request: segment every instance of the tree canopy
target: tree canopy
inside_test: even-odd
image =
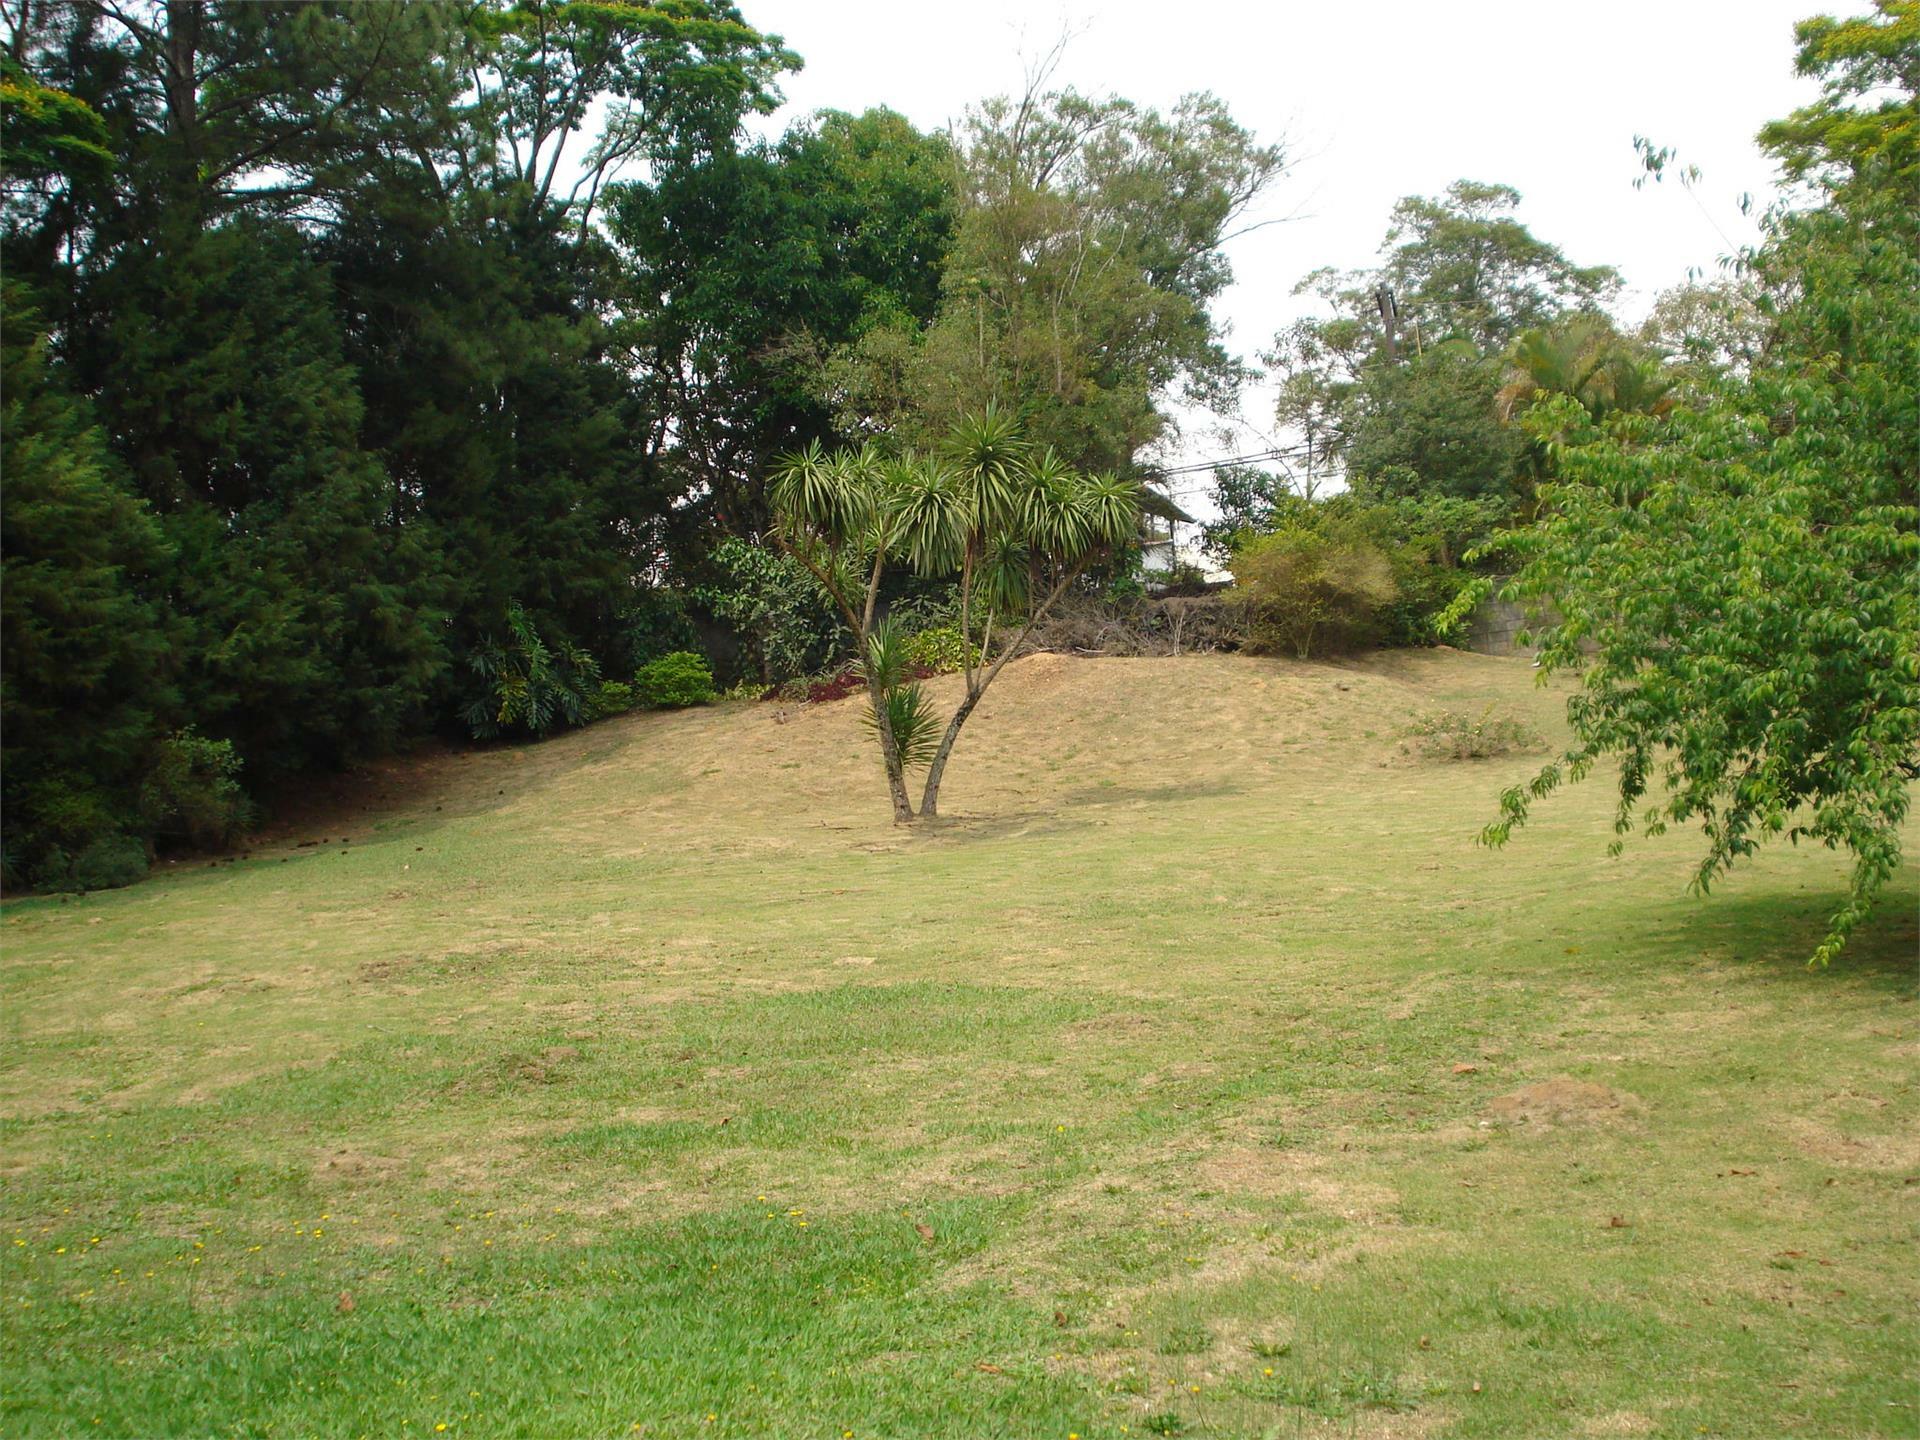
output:
[[[1507,378],[1509,352],[1525,335],[1543,333],[1575,317],[1594,316],[1618,288],[1619,277],[1609,266],[1575,266],[1558,247],[1538,238],[1514,216],[1522,197],[1509,186],[1460,180],[1439,197],[1406,196],[1393,207],[1376,267],[1345,271],[1325,267],[1300,280],[1295,293],[1317,295],[1330,313],[1304,319],[1278,334],[1264,358],[1280,378],[1276,420],[1309,443],[1319,464],[1405,492],[1465,497],[1504,495],[1525,498],[1524,439],[1505,428],[1495,400]]]
[[[1121,469],[1168,431],[1170,400],[1225,405],[1244,378],[1244,368],[1225,349],[1210,304],[1232,278],[1221,247],[1233,228],[1285,167],[1284,149],[1257,141],[1212,95],[1189,95],[1169,113],[1047,86],[1044,69],[1022,96],[985,101],[957,127],[955,228],[943,267],[938,311],[929,323],[882,326],[838,352],[824,377],[844,427],[858,434],[888,433],[925,447],[961,417],[993,405],[1022,416],[1031,438],[1079,467]]]
[[[1912,370],[1920,345],[1920,172],[1911,164],[1920,45],[1915,6],[1883,0],[1872,20],[1801,25],[1800,68],[1822,81],[1822,98],[1761,133],[1788,175],[1809,185],[1814,203],[1771,213],[1764,243],[1743,259],[1771,333],[1751,365],[1693,390],[1662,424],[1641,413],[1597,411],[1559,393],[1528,412],[1529,427],[1552,445],[1558,475],[1542,490],[1543,521],[1506,542],[1522,563],[1510,594],[1558,609],[1541,636],[1543,675],[1568,670],[1581,680],[1568,708],[1575,746],[1505,798],[1487,839],[1499,844],[1529,818],[1532,803],[1610,756],[1620,764],[1618,831],[1697,825],[1708,843],[1695,877],[1702,889],[1776,835],[1847,850],[1855,862],[1850,898],[1832,917],[1813,960],[1830,961],[1899,863],[1911,784],[1920,766],[1920,422]]]

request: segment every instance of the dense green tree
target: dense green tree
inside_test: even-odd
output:
[[[132,8],[83,1],[22,9],[9,50],[99,110],[116,163],[108,177],[76,176],[56,202],[9,215],[8,254],[48,306],[74,384],[91,395],[111,445],[156,513],[173,559],[164,594],[182,649],[180,679],[187,715],[215,736],[237,742],[256,780],[383,746],[418,724],[431,677],[445,662],[432,599],[414,583],[429,569],[418,536],[380,529],[388,513],[380,461],[362,445],[360,390],[335,316],[333,277],[313,253],[310,228],[428,144],[449,116],[455,81],[432,62],[449,33],[449,8],[194,3]]]
[[[1608,267],[1576,267],[1557,247],[1539,239],[1513,215],[1521,197],[1509,187],[1462,180],[1439,198],[1406,196],[1392,212],[1378,267],[1353,271],[1317,270],[1300,281],[1295,293],[1318,295],[1328,310],[1283,330],[1262,358],[1281,380],[1276,419],[1292,433],[1312,437],[1319,457],[1356,475],[1385,479],[1393,487],[1459,497],[1511,493],[1525,448],[1522,438],[1504,432],[1494,411],[1508,349],[1518,336],[1573,314],[1589,313],[1617,290],[1618,276]]]
[[[156,746],[178,711],[168,619],[156,600],[172,561],[161,526],[132,490],[83,401],[65,393],[47,364],[45,339],[19,286],[10,282],[0,294],[0,472],[6,479],[0,517],[0,731],[7,747],[0,771],[0,806],[5,815],[4,879],[60,886],[73,882],[73,863],[92,848],[143,838],[137,795]]]
[[[953,178],[948,144],[887,110],[856,116],[826,112],[794,127],[777,143],[702,155],[692,163],[661,166],[650,183],[614,187],[609,225],[627,272],[621,343],[635,362],[649,425],[649,464],[667,486],[694,502],[682,522],[710,519],[734,534],[756,533],[768,522],[764,480],[774,456],[832,436],[833,411],[820,392],[821,356],[879,326],[922,326],[934,316],[952,223]]]
[[[937,319],[923,331],[876,327],[829,372],[845,427],[931,446],[959,418],[993,404],[1025,416],[1030,438],[1083,469],[1123,468],[1169,428],[1168,401],[1221,406],[1236,392],[1244,370],[1225,348],[1209,305],[1231,278],[1221,245],[1285,164],[1281,148],[1260,144],[1212,95],[1188,95],[1167,115],[1120,100],[1094,101],[1070,91],[1047,91],[1043,74],[1021,98],[991,100],[970,114],[958,130],[959,209]]]
[[[522,603],[543,631],[609,655],[620,649],[621,620],[635,577],[661,559],[659,525],[668,497],[641,464],[637,405],[604,314],[615,281],[608,254],[597,240],[579,244],[556,212],[530,212],[512,191],[488,188],[416,211],[411,206],[354,208],[325,249],[353,302],[347,346],[367,399],[362,435],[383,461],[392,529],[421,536],[440,558],[439,604],[453,616],[450,644],[459,656],[495,627],[509,603]]]
[[[1911,0],[1872,0],[1873,14],[1840,19],[1818,15],[1796,26],[1796,72],[1822,82],[1823,99],[1763,128],[1759,141],[1775,155],[1789,180],[1808,183],[1839,197],[1910,199],[1920,190],[1920,116],[1912,99],[1920,87],[1920,7]]]
[[[91,341],[104,380],[97,403],[108,431],[142,493],[153,503],[176,554],[169,604],[185,624],[183,685],[194,722],[239,746],[255,779],[379,750],[419,725],[433,678],[446,661],[418,535],[389,525],[386,474],[361,441],[361,397],[336,324],[329,275],[308,256],[301,234],[279,223],[233,219],[157,256],[131,250],[102,277],[96,292],[106,310]]]
[[[801,63],[778,39],[747,26],[737,6],[716,0],[514,0],[475,11],[472,85],[501,143],[494,163],[533,210],[560,209],[574,221],[582,237],[607,184],[632,162],[658,163],[730,148],[740,121],[748,113],[770,113],[778,104],[777,78]],[[583,144],[577,141],[590,123],[598,128]]]
[[[74,176],[68,203],[47,205],[9,228],[13,257],[55,263],[55,246],[70,268],[85,274],[128,245],[160,248],[236,213],[325,218],[346,194],[377,187],[398,167],[454,159],[447,146],[463,78],[441,58],[457,43],[461,10],[444,0],[369,8],[330,0],[175,0],[167,5],[129,6],[102,0],[71,0],[61,5],[23,4],[7,16],[6,50],[25,73],[86,103],[103,118],[113,165],[103,176]]]
[[[1348,476],[1368,479],[1387,494],[1510,498],[1524,441],[1501,421],[1495,407],[1502,376],[1499,363],[1457,339],[1437,345],[1396,364],[1380,364],[1368,370],[1358,388],[1344,460]]]
[[[1558,247],[1539,239],[1513,216],[1522,197],[1510,186],[1463,180],[1455,182],[1440,199],[1410,195],[1394,206],[1383,248],[1382,281],[1392,290],[1404,324],[1414,331],[1416,345],[1454,338],[1468,340],[1483,354],[1499,353],[1524,330],[1539,327],[1568,312],[1599,307],[1619,289],[1619,275],[1609,266],[1574,266]]]
[[[456,186],[439,185],[432,170],[352,206],[330,248],[357,303],[351,338],[368,397],[367,434],[390,468],[396,516],[429,532],[445,560],[455,650],[466,653],[513,603],[555,639],[610,656],[631,649],[624,631],[638,576],[661,569],[666,557],[670,503],[688,487],[663,459],[674,418],[636,353],[636,336],[655,318],[591,217],[627,165],[675,174],[729,157],[740,117],[775,104],[774,78],[798,60],[724,4],[530,3],[478,11],[465,55],[477,104],[471,119],[483,160]]]
[[[365,5],[323,0],[173,0],[163,5],[71,0],[8,7],[0,72],[6,182],[0,257],[46,316],[63,383],[91,404],[114,476],[143,497],[156,535],[156,580],[134,592],[176,651],[168,723],[200,727],[173,747],[173,772],[228,786],[232,768],[201,761],[232,740],[256,784],[380,748],[456,715],[465,662],[516,602],[551,645],[621,650],[643,576],[661,571],[674,489],[650,462],[645,436],[660,433],[618,332],[631,291],[592,215],[621,166],[685,167],[731,149],[742,115],[774,105],[773,79],[797,60],[728,5],[698,0],[502,0]],[[10,533],[9,570],[93,563],[26,520]],[[100,772],[108,791],[124,793],[126,769]]]
[[[1911,784],[1920,769],[1920,425],[1913,365],[1920,346],[1920,170],[1911,163],[1920,121],[1920,6],[1886,0],[1859,22],[1810,21],[1800,27],[1800,68],[1823,82],[1822,98],[1762,133],[1791,176],[1810,185],[1815,203],[1771,214],[1764,244],[1745,259],[1773,332],[1753,367],[1691,397],[1662,425],[1630,412],[1597,418],[1570,395],[1551,396],[1528,415],[1537,433],[1554,438],[1559,478],[1543,492],[1544,520],[1509,542],[1524,563],[1510,593],[1554,604],[1560,617],[1542,636],[1542,675],[1569,670],[1581,680],[1567,710],[1575,745],[1525,786],[1508,791],[1487,839],[1499,844],[1528,819],[1531,803],[1610,756],[1620,763],[1619,833],[1697,824],[1708,844],[1694,878],[1702,890],[1768,839],[1782,834],[1850,852],[1853,884],[1813,959],[1830,960],[1898,865]]]

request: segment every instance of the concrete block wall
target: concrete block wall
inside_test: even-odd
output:
[[[1538,631],[1543,623],[1550,623],[1552,617],[1518,603],[1502,600],[1497,593],[1508,577],[1499,577],[1495,582],[1495,590],[1469,617],[1465,639],[1466,648],[1475,652],[1495,655],[1532,654],[1539,648],[1536,644],[1522,646],[1517,639],[1522,631]]]

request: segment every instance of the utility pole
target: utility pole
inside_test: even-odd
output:
[[[1383,283],[1376,287],[1375,299],[1384,324],[1387,360],[1391,364],[1396,363],[1398,358],[1397,331],[1399,316],[1395,297],[1391,288]]]

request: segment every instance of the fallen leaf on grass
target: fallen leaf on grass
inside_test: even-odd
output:
[[[923,1223],[916,1223],[914,1229],[924,1241],[931,1243],[935,1240],[935,1233],[931,1227]]]

